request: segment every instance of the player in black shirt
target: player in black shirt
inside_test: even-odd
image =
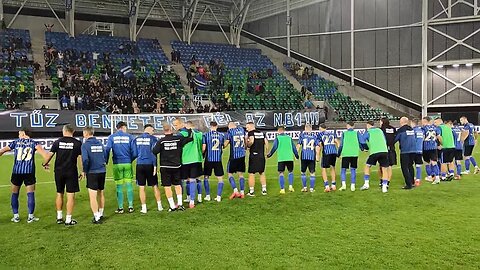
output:
[[[392,175],[392,166],[397,165],[397,155],[395,145],[395,138],[397,133],[395,127],[391,126],[388,118],[385,117],[380,120],[380,125],[386,139],[388,150],[388,154],[389,166],[387,170],[388,181],[388,185],[390,183]],[[381,186],[382,181],[380,179],[380,188]],[[381,176],[381,168],[379,172]]]
[[[255,174],[258,173],[260,174],[260,180],[262,187],[262,195],[267,195],[266,184],[266,180],[265,169],[266,161],[265,157],[268,150],[268,142],[263,132],[256,130],[255,123],[249,122],[246,127],[248,134],[247,145],[249,149],[249,166],[248,170],[249,176],[249,191],[248,196],[255,196],[254,192],[255,178]]]
[[[182,198],[181,177],[182,156],[183,146],[193,140],[191,129],[187,129],[188,134],[187,138],[182,135],[173,135],[172,128],[169,124],[164,124],[163,129],[165,136],[156,143],[152,151],[154,155],[160,154],[160,163],[161,183],[164,188],[167,199],[170,207],[169,212],[177,210],[184,210]],[[171,187],[173,183],[178,201],[178,207],[175,203],[173,197]]]
[[[81,156],[81,148],[82,144],[78,139],[73,138],[74,130],[70,125],[64,125],[62,131],[63,137],[54,142],[50,151],[49,157],[44,165],[46,168],[54,155],[57,154],[54,167],[55,180],[57,193],[56,199],[57,219],[57,224],[63,224],[63,204],[65,189],[67,193],[66,215],[65,224],[67,226],[76,225],[77,221],[71,218],[74,207],[75,193],[80,191],[79,186],[79,175],[77,167],[77,160],[79,164],[82,160],[78,158]]]

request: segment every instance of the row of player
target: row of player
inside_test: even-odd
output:
[[[14,151],[14,163],[11,181],[12,185],[11,203],[13,214],[12,222],[19,222],[18,203],[19,190],[22,184],[26,185],[29,223],[39,220],[33,214],[35,207],[35,171],[34,154],[38,151],[44,158],[44,168],[48,169],[50,160],[56,153],[55,170],[57,223],[69,226],[78,224],[72,217],[75,193],[79,191],[79,179],[86,178],[91,208],[94,215],[92,223],[101,223],[105,204],[104,192],[106,169],[110,153],[112,151],[113,173],[116,186],[118,208],[115,212],[119,214],[124,213],[124,187],[127,191],[128,212],[133,212],[133,175],[132,161],[137,160],[136,179],[139,189],[142,213],[147,213],[145,186],[152,186],[159,211],[163,210],[157,176],[158,166],[170,211],[184,210],[182,195],[185,188],[189,207],[195,207],[195,201],[211,200],[209,178],[213,172],[218,180],[216,201],[220,202],[222,197],[224,172],[222,161],[223,148],[230,146],[230,155],[227,167],[228,176],[233,192],[229,198],[245,198],[245,189],[246,155],[248,150],[249,155],[248,174],[248,196],[255,196],[255,174],[259,174],[263,195],[267,194],[265,170],[266,159],[277,153],[280,193],[285,194],[285,171],[288,171],[288,190],[293,193],[294,159],[301,159],[302,192],[315,192],[315,163],[321,159],[322,174],[325,192],[336,191],[336,179],[335,166],[337,158],[341,158],[341,190],[346,190],[346,171],[351,170],[351,192],[356,190],[356,172],[360,151],[370,151],[364,173],[364,184],[360,190],[369,190],[370,168],[379,163],[382,192],[387,192],[391,178],[391,166],[396,165],[395,143],[400,142],[400,157],[405,183],[404,190],[420,185],[423,159],[426,163],[427,179],[437,185],[442,179],[451,180],[454,176],[454,158],[457,163],[457,179],[460,179],[461,161],[465,155],[465,163],[468,174],[470,161],[475,167],[475,173],[479,172],[475,159],[471,156],[475,142],[473,127],[465,117],[460,118],[463,127],[453,127],[451,120],[445,124],[439,119],[423,118],[421,127],[418,120],[409,121],[405,116],[400,120],[401,127],[397,129],[389,125],[388,119],[381,119],[379,128],[369,121],[364,135],[356,131],[353,123],[347,123],[347,130],[338,139],[335,132],[321,125],[318,133],[314,130],[307,124],[297,143],[285,133],[285,128],[280,127],[272,149],[268,152],[268,143],[263,132],[256,130],[254,123],[248,123],[245,130],[230,122],[226,134],[217,131],[217,123],[211,122],[209,132],[203,134],[195,128],[191,122],[184,123],[178,119],[173,122],[173,126],[163,125],[164,137],[159,139],[153,135],[155,131],[151,125],[145,125],[145,133],[136,138],[128,133],[124,122],[117,123],[117,131],[109,137],[106,147],[94,137],[94,131],[91,127],[83,130],[84,144],[73,137],[74,130],[68,125],[63,127],[63,136],[54,143],[50,152],[46,152],[39,143],[33,140],[28,130],[20,130],[19,138],[0,150],[0,156],[8,151]],[[66,217],[63,221],[63,205],[65,190],[67,194]],[[81,175],[77,168],[77,156],[81,160]],[[307,169],[310,174],[310,189],[307,188]],[[202,174],[206,197],[202,197]],[[177,203],[173,199],[172,185],[176,193]],[[238,175],[239,185],[237,189],[234,174]],[[416,177],[412,168],[416,163]],[[159,163],[156,155],[160,155]],[[182,188],[182,179],[185,184]]]

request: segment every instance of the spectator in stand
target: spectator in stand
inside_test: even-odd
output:
[[[60,100],[60,102],[62,110],[68,110],[69,99],[65,96],[67,95],[63,95]]]
[[[54,24],[44,24],[44,25],[46,28],[47,32],[52,32],[52,28],[54,27]]]

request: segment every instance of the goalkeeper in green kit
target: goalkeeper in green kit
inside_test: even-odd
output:
[[[342,135],[338,152],[338,156],[342,157],[341,166],[341,179],[342,185],[340,191],[346,191],[346,172],[350,167],[351,177],[351,185],[350,187],[351,191],[355,191],[356,187],[356,172],[358,165],[358,161],[359,153],[361,149],[361,136],[358,132],[354,130],[354,122],[348,122],[346,126],[347,129]]]
[[[286,168],[289,172],[288,176],[289,186],[289,192],[294,192],[293,183],[294,177],[293,173],[294,165],[294,158],[298,159],[299,157],[297,149],[295,144],[291,137],[285,134],[285,127],[279,127],[277,136],[274,141],[273,147],[267,157],[268,158],[272,157],[275,152],[278,151],[277,156],[278,162],[278,166],[280,189],[280,194],[285,194],[285,181],[284,174]]]

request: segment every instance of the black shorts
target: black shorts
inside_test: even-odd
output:
[[[160,168],[161,178],[161,185],[164,187],[169,187],[172,185],[181,185],[181,179],[182,177],[181,168]]]
[[[246,169],[245,157],[241,157],[243,158],[233,159],[229,160],[227,167],[228,174],[229,173],[236,173],[240,172],[243,173],[247,170]]]
[[[34,173],[30,173],[32,174],[12,174],[11,179],[11,183],[16,186],[22,186],[23,183],[26,186],[34,185],[36,182],[36,178]]]
[[[443,163],[443,149],[441,150],[437,150],[437,160],[439,163]]]
[[[389,167],[389,164],[388,153],[386,152],[382,153],[376,153],[369,156],[366,163],[367,165],[374,166],[378,163],[380,166],[381,167],[385,168]]]
[[[469,157],[470,155],[471,157],[473,152],[474,146],[475,145],[464,145],[464,156]]]
[[[211,176],[213,171],[214,175],[215,173],[215,176],[220,177],[224,175],[224,171],[223,167],[222,162],[213,162],[205,161],[204,166],[204,175],[207,176]]]
[[[181,167],[181,178],[184,179],[194,179],[199,177],[203,174],[202,163],[192,163],[190,164],[186,164]]]
[[[456,149],[455,152],[455,160],[458,161],[463,160],[463,150],[459,149]]]
[[[136,178],[138,186],[144,186],[148,183],[148,186],[154,186],[158,185],[158,179],[157,174],[153,175],[154,170],[154,166],[152,165],[141,164],[137,164],[136,169]]]
[[[293,172],[294,164],[294,162],[292,161],[285,161],[281,162],[278,162],[277,169],[278,167],[278,172],[284,172],[286,168],[288,171],[289,172]]]
[[[342,162],[341,168],[347,169],[352,168],[356,169],[358,166],[358,157],[342,157],[342,159],[341,164]]]
[[[105,186],[106,173],[90,173],[86,175],[87,181],[86,187],[89,189],[94,190],[104,190]]]
[[[397,154],[394,148],[393,150],[389,150],[388,152],[388,156],[389,166],[392,166],[397,165]]]
[[[423,165],[423,158],[422,154],[418,153],[415,153],[414,161],[415,165]]]
[[[265,172],[265,168],[266,162],[265,157],[262,155],[250,155],[249,160],[248,174],[249,173],[253,174],[256,173],[260,173],[260,174]]]
[[[326,168],[335,167],[337,156],[338,155],[334,154],[324,155],[326,154],[322,155],[322,160],[321,162],[322,168]]]
[[[453,148],[446,148],[442,150],[443,156],[443,162],[446,163],[452,163],[454,161],[455,153],[455,149]]]
[[[68,193],[75,193],[80,191],[79,184],[78,172],[77,171],[73,171],[71,172],[55,172],[55,181],[57,193],[64,193],[66,189],[67,194]]]
[[[430,163],[432,161],[438,161],[437,150],[426,150],[424,151],[423,152],[423,160],[428,163]]]
[[[310,173],[315,173],[316,165],[316,161],[314,160],[301,160],[301,171],[302,173],[306,173],[307,167]]]

